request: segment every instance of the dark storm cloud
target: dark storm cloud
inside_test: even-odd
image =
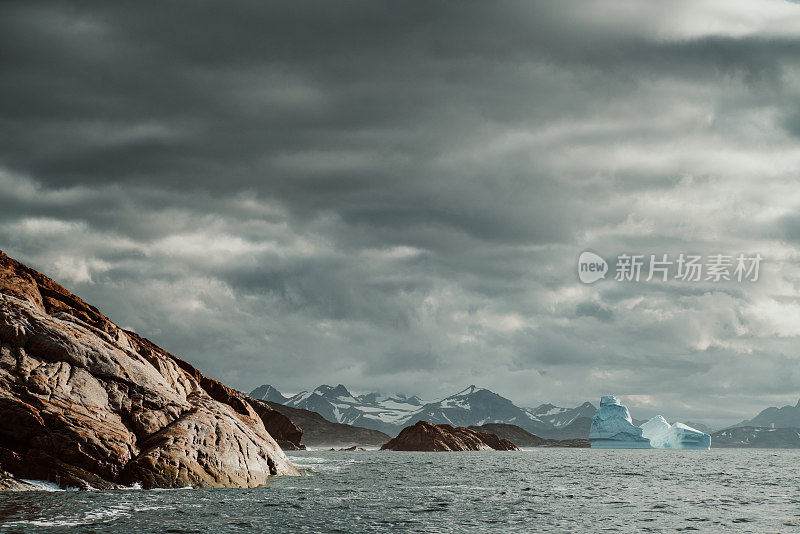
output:
[[[433,397],[478,381],[522,403],[577,403],[612,388],[662,406],[717,379],[729,389],[711,387],[684,410],[698,420],[702,404],[714,405],[720,419],[796,393],[797,383],[783,373],[800,314],[792,298],[800,275],[791,245],[797,238],[796,150],[800,16],[790,4],[768,1],[758,15],[711,1],[645,5],[593,2],[169,2],[5,2],[0,11],[0,248],[63,281],[112,316],[244,390],[267,382],[289,391],[334,381],[359,389],[394,388]],[[762,252],[774,267],[754,286],[577,284],[575,258],[586,247],[603,253]],[[776,374],[784,377],[778,389],[765,386]],[[739,386],[742,399],[721,401]]]

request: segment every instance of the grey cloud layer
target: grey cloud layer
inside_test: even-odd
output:
[[[800,308],[797,303],[798,131],[800,12],[790,3],[766,2],[759,17],[716,2],[635,4],[523,2],[240,2],[157,4],[7,2],[0,9],[0,122],[0,248],[58,278],[111,316],[243,390],[267,381],[288,392],[328,381],[436,397],[476,381],[526,405],[550,400],[569,405],[613,390],[645,414],[667,407],[669,416],[730,423],[767,404],[797,401],[795,364]],[[768,258],[761,282],[751,285],[603,284],[587,287],[576,282],[575,259],[585,247],[604,253],[759,252]]]

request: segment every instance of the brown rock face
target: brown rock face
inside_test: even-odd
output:
[[[197,369],[134,333],[119,328],[97,310],[46,277],[0,252],[0,422],[0,468],[19,478],[47,479],[65,486],[108,488],[121,484],[141,483],[143,487],[253,487],[263,484],[270,474],[298,474],[265,427],[265,412],[252,404],[245,396],[200,373]]]
[[[414,425],[404,428],[397,437],[384,444],[380,450],[411,451],[458,451],[481,450],[518,450],[515,444],[494,434],[479,432],[463,427],[453,427],[447,424],[437,425],[424,421],[419,421]]]

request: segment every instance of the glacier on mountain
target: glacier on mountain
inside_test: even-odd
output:
[[[592,448],[611,449],[657,448],[662,449],[710,449],[710,435],[702,432],[682,423],[675,423],[671,425],[660,415],[652,418],[640,427],[634,425],[628,409],[613,395],[601,396],[600,407],[592,420],[589,437]]]

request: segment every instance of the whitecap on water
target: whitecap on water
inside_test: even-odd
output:
[[[48,491],[52,492],[61,491],[66,491],[58,486],[57,484],[48,481],[36,480],[24,479],[20,479],[33,491]],[[69,488],[73,490],[78,488]]]
[[[329,458],[305,456],[289,456],[290,461],[303,472],[333,472],[342,470],[345,467],[356,462],[354,458]]]
[[[122,517],[129,517],[131,512],[120,507],[107,508],[88,512],[79,517],[60,516],[50,519],[22,520],[4,523],[4,527],[14,526],[17,527],[29,526],[40,527],[73,527],[113,521]]]
[[[330,459],[320,457],[302,456],[288,456],[292,463],[296,465],[313,464],[318,464],[325,463],[330,461]]]

